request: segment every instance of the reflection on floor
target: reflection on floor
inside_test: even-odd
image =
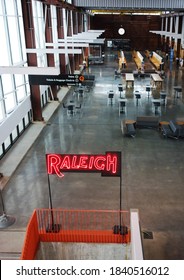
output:
[[[77,105],[81,104],[81,108],[75,115],[69,116],[61,104],[51,118],[18,166],[3,191],[3,195],[7,213],[16,217],[16,223],[5,231],[18,231],[24,229],[34,208],[48,208],[49,204],[48,193],[48,180],[46,172],[45,159],[45,153],[95,153],[104,153],[108,151],[121,151],[122,155],[122,208],[126,210],[133,208],[139,209],[142,232],[153,232],[153,239],[143,239],[145,259],[184,259],[184,225],[183,221],[184,205],[184,190],[183,186],[184,178],[184,140],[164,139],[158,130],[152,129],[139,129],[134,138],[124,137],[121,130],[121,120],[136,120],[137,116],[153,116],[157,115],[161,121],[175,120],[179,121],[184,120],[184,107],[182,94],[176,99],[174,95],[174,86],[179,85],[184,86],[184,69],[176,69],[175,64],[167,62],[165,77],[161,88],[152,88],[149,97],[146,88],[151,83],[149,75],[143,78],[137,77],[134,82],[134,87],[126,88],[125,76],[114,79],[114,71],[117,67],[117,62],[113,53],[107,54],[103,65],[92,65],[87,69],[87,73],[95,75],[95,86],[82,97],[73,94],[74,90],[70,90],[64,101],[66,103],[72,100]],[[67,173],[63,179],[50,175],[53,207],[58,208],[83,209],[119,209],[119,178],[104,178],[97,174]],[[161,89],[167,93],[167,101],[165,105],[161,105],[156,112],[151,99],[159,99]],[[119,83],[123,85],[122,97],[126,98],[126,111],[119,113],[119,102],[120,94],[118,90]],[[114,101],[112,105],[107,103],[108,91],[114,90]],[[136,100],[135,95],[136,90],[142,97]]]

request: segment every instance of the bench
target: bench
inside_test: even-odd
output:
[[[160,70],[161,68],[161,64],[162,66],[163,61],[162,57],[155,52],[152,52],[152,56],[150,58],[151,63],[154,65],[157,70]]]
[[[136,51],[133,51],[132,56],[133,54],[134,61],[136,65],[138,70],[141,70],[142,68],[142,64],[144,59],[140,52]]]
[[[155,116],[141,116],[137,117],[136,123],[136,127],[139,128],[159,128],[159,118]]]
[[[145,74],[155,74],[156,73],[155,69],[150,68],[146,68],[144,71]]]
[[[179,125],[175,122],[171,120],[170,122],[169,120],[169,124],[166,124],[161,126],[161,130],[162,134],[164,137],[177,139],[179,138],[181,133],[181,129]]]
[[[179,135],[181,138],[184,138],[184,124],[180,125],[179,126],[180,130]]]
[[[158,59],[153,56],[153,57],[150,58],[150,60],[157,70],[160,70],[160,66],[161,64],[159,60],[158,62]]]

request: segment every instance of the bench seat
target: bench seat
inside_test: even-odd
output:
[[[136,123],[136,127],[139,128],[159,128],[159,118],[154,116],[141,116],[137,117]]]
[[[152,63],[156,68],[158,71],[160,69],[160,65],[161,65],[160,61],[158,61],[155,57],[151,57],[150,60]]]
[[[179,126],[179,136],[182,138],[184,138],[184,124],[180,125]]]
[[[176,122],[171,120],[170,122],[169,120],[169,124],[165,124],[161,126],[161,130],[164,137],[173,138],[178,139],[180,136],[181,130],[179,125],[177,124],[176,123]]]
[[[162,124],[161,129],[163,136],[168,137],[173,137],[173,133],[169,125],[165,124],[167,125],[163,125]]]

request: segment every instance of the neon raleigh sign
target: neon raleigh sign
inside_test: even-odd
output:
[[[101,154],[96,155],[86,154],[46,154],[46,158],[47,172],[50,176],[50,174],[55,174],[59,177],[61,178],[65,175],[61,172],[96,172],[101,173],[102,176],[113,176],[120,177],[121,175],[121,152],[106,152],[106,154],[105,155]]]

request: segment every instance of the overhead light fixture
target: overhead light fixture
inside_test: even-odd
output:
[[[121,27],[118,29],[118,33],[121,35],[123,35],[125,33],[125,29]]]

